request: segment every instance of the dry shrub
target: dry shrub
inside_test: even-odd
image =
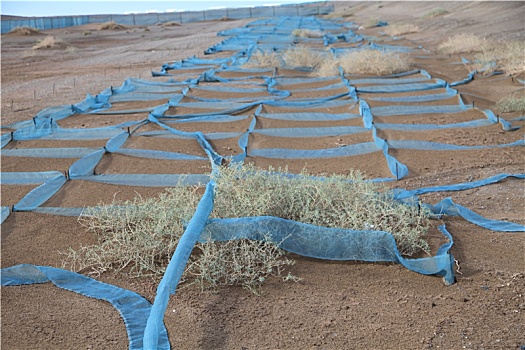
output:
[[[445,54],[456,54],[470,52],[480,51],[486,42],[482,39],[475,35],[471,34],[459,34],[449,38],[438,46],[438,52]]]
[[[413,24],[395,24],[385,28],[384,32],[389,35],[392,36],[396,36],[410,33],[419,32],[420,28],[417,26]]]
[[[32,48],[34,50],[50,48],[66,48],[68,45],[61,39],[60,38],[51,36],[48,36],[43,39],[37,42]]]
[[[525,72],[525,42],[521,41],[516,42],[510,42],[504,43],[495,47],[493,51],[497,54],[499,66],[508,74],[516,74]]]
[[[525,72],[525,42],[503,42],[505,43],[492,44],[482,46],[481,51],[475,55],[473,63],[469,64],[469,69],[472,70],[474,69],[483,74],[489,74],[497,70],[501,70],[508,74],[512,74],[513,75]]]
[[[340,57],[326,60],[322,63],[317,71],[317,75],[322,76],[333,76],[339,74],[337,66],[340,66],[345,74],[375,75],[377,76],[394,74],[410,70],[410,63],[408,55],[395,52],[391,52],[368,49],[364,50],[354,51],[345,54]]]
[[[525,96],[517,96],[513,95],[515,96],[510,96],[499,101],[495,104],[494,109],[499,112],[502,113],[520,112],[521,113],[525,112]]]
[[[316,70],[316,75],[317,75],[321,77],[326,77],[335,76],[339,75],[338,66],[339,68],[339,60],[333,57],[332,57],[325,59],[319,66]]]
[[[359,4],[361,5],[353,6],[334,12],[328,14],[323,16],[323,17],[327,19],[340,18],[345,18],[354,16],[357,11],[360,11],[364,9],[369,5],[366,4]]]
[[[122,30],[127,29],[129,28],[125,26],[117,23],[113,21],[109,21],[111,22],[106,22],[99,25],[98,30]]]
[[[362,25],[363,28],[368,29],[373,28],[378,26],[381,21],[381,20],[374,18],[370,18],[366,23]]]
[[[273,216],[319,226],[363,230],[378,230],[392,233],[402,254],[411,255],[429,251],[429,245],[424,239],[430,226],[430,214],[426,209],[396,201],[391,190],[381,184],[364,181],[361,173],[353,172],[349,176],[335,175],[318,179],[305,171],[294,176],[283,169],[262,170],[250,165],[221,167],[218,173],[210,174],[216,185],[214,192],[214,207],[210,218],[235,218],[265,216]],[[87,209],[78,220],[97,239],[95,244],[68,250],[63,265],[84,273],[97,276],[107,271],[125,272],[129,277],[161,278],[184,231],[184,227],[192,217],[201,197],[202,186],[179,186],[168,190],[157,198],[144,199],[137,197],[132,201],[115,203]],[[205,288],[221,285],[240,285],[256,293],[268,276],[279,276],[286,280],[298,281],[293,275],[281,276],[285,268],[293,263],[278,246],[288,237],[286,232],[277,232],[269,229],[259,241],[242,239],[223,242],[211,240],[210,232],[207,228],[202,235],[203,242],[198,244],[190,259],[184,278]],[[252,223],[229,222],[228,231],[235,237],[241,237]],[[312,238],[311,244],[318,244],[328,237]]]
[[[307,67],[316,68],[320,66],[322,62],[326,59],[326,56],[322,53],[304,46],[299,46],[294,48],[286,50],[283,55],[283,59],[287,65],[297,67]]]
[[[423,16],[424,18],[429,19],[439,16],[444,15],[448,13],[448,11],[442,8],[436,8],[427,13]]]
[[[22,55],[22,58],[27,58],[36,57],[37,55],[36,51],[34,50],[25,50]]]
[[[162,27],[168,27],[181,26],[181,24],[177,22],[171,21],[172,22],[161,23]]]
[[[11,30],[8,34],[13,34],[28,35],[26,36],[41,34],[40,30],[39,29],[27,26],[22,26],[20,27],[16,27]]]
[[[120,202],[89,208],[80,216],[79,221],[91,233],[96,236],[96,243],[92,245],[82,246],[77,250],[70,248],[65,254],[63,265],[76,271],[96,276],[108,271],[125,272],[131,278],[151,278],[157,280],[162,277],[184,231],[184,227],[192,217],[201,197],[201,186],[179,186],[168,190],[157,198],[144,199],[137,197],[132,201]],[[220,285],[240,285],[257,294],[260,286],[268,276],[280,276],[287,265],[291,265],[295,262],[285,257],[285,252],[278,247],[280,242],[274,242],[270,237],[266,237],[265,241],[235,240],[224,242],[206,241],[197,245],[184,274],[183,282],[195,283],[203,289],[216,287]],[[231,211],[231,207],[220,209],[221,205],[232,206],[224,201],[214,209],[219,214]],[[283,280],[298,280],[289,274]],[[244,209],[247,217],[251,213]]]
[[[243,68],[271,68],[278,67],[282,66],[282,58],[275,52],[266,52],[258,51],[253,53],[248,62],[243,65]]]
[[[320,38],[324,36],[323,32],[319,30],[301,29],[294,29],[292,32],[292,36],[298,37],[311,38]]]
[[[364,181],[362,175],[356,171],[346,175],[335,175],[316,178],[305,170],[291,178],[286,169],[272,169],[266,170],[258,169],[252,164],[220,168],[219,174],[211,174],[217,185],[215,189],[215,206],[212,216],[223,218],[234,218],[252,216],[273,216],[319,226],[351,229],[355,230],[370,229],[380,230],[392,233],[402,254],[411,255],[424,251],[429,252],[429,246],[423,239],[430,224],[427,211],[393,200],[393,194],[386,186]],[[243,230],[242,225],[236,229]],[[235,229],[232,223],[231,230]]]
[[[185,273],[193,277],[196,284],[200,286],[201,290],[214,289],[220,286],[241,286],[259,296],[261,285],[271,276],[280,277],[287,266],[293,265],[295,261],[286,257],[284,251],[278,247],[279,242],[273,242],[270,236],[266,236],[265,241],[257,241],[245,239],[219,242],[209,240],[204,243],[197,243],[195,254],[187,268]],[[296,281],[301,280],[288,272],[288,276],[282,278],[285,281],[291,280]]]
[[[334,12],[325,15],[322,17],[326,19],[345,18],[353,16],[353,12],[349,9],[345,9],[345,10]]]

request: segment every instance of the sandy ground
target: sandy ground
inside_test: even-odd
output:
[[[297,283],[282,283],[279,279],[270,280],[263,288],[263,296],[256,296],[240,288],[224,288],[213,294],[190,287],[184,288],[171,298],[164,320],[169,333],[172,347],[179,349],[518,349],[525,344],[525,262],[523,233],[495,232],[480,228],[461,219],[448,218],[444,221],[456,240],[451,252],[458,261],[457,284],[446,287],[440,278],[419,275],[398,265],[323,261],[293,256],[297,262],[290,271],[304,280]],[[82,101],[87,93],[95,94],[110,86],[119,86],[128,77],[147,78],[164,63],[196,55],[202,58],[204,49],[222,40],[215,34],[221,30],[243,26],[251,20],[194,23],[173,27],[151,26],[118,31],[98,31],[94,25],[50,31],[36,36],[2,35],[2,125],[29,119],[43,108]],[[104,302],[88,298],[46,284],[2,288],[2,349],[126,349],[128,344],[124,325],[116,310]],[[348,19],[364,25],[372,17],[395,23],[416,23],[422,31],[406,35],[405,44],[414,47],[421,45],[431,51],[432,58],[414,59],[415,66],[449,82],[463,79],[468,73],[458,55],[442,56],[433,53],[439,43],[457,33],[473,33],[491,40],[525,40],[525,4],[518,2],[334,2],[338,10],[350,8],[355,14]],[[406,189],[476,180],[502,173],[525,173],[523,148],[504,149],[448,152],[396,150],[394,155],[411,169],[408,177],[390,185]],[[61,267],[62,256],[59,252],[95,242],[73,218],[18,212],[12,214],[2,225],[2,267],[25,263]],[[509,179],[501,183],[461,192],[429,194],[421,198],[431,204],[447,197],[491,219],[507,220],[525,224],[525,192],[521,181]],[[162,189],[98,184],[72,180],[46,206],[83,206],[119,199],[156,196]],[[260,167],[286,165],[293,171],[299,171],[306,165],[314,173],[343,173],[352,168],[360,169],[369,177],[390,176],[380,153],[340,159],[276,161],[260,158],[248,158]],[[509,143],[523,138],[523,131],[503,132],[497,125],[483,128],[421,133],[400,132],[382,135],[386,138],[413,139],[469,145]],[[478,79],[457,88],[468,102],[489,109],[497,100],[523,89],[510,77],[501,75]],[[153,161],[130,163],[125,157],[114,155],[104,158],[97,171],[109,173],[150,172],[209,172],[208,163]],[[66,170],[74,160],[3,159],[2,171]],[[128,279],[121,275],[105,274],[100,280],[136,291],[152,302],[157,284],[153,281]],[[154,144],[138,139],[129,147],[157,149],[161,148],[201,155],[199,148],[190,142]],[[2,186],[2,205],[16,204],[33,186]],[[46,35],[61,37],[70,47],[56,50],[31,50],[34,43]],[[252,147],[301,147],[300,143],[258,135],[252,138]],[[353,143],[366,141],[362,135],[342,140],[322,138],[308,145],[313,148],[324,148],[335,142]],[[234,152],[236,140],[220,140],[212,145],[223,152]],[[7,147],[58,147],[56,142],[35,141],[31,145],[11,142]],[[436,8],[446,9],[448,14],[424,20],[423,15]],[[449,116],[453,122],[473,117],[467,113]],[[377,36],[382,29],[373,27],[360,33]],[[318,123],[299,125],[290,121],[279,126],[327,126]],[[76,124],[64,119],[63,127],[82,127],[83,120]],[[262,119],[262,127],[275,127],[275,121]],[[246,128],[240,125],[222,126],[228,131]],[[95,141],[81,143],[87,147],[101,147]],[[511,113],[500,115],[508,120],[520,115]],[[101,120],[86,120],[87,126],[97,125]],[[424,117],[439,122],[443,115]],[[200,126],[188,124],[184,127],[191,130]],[[72,142],[60,147],[74,147]]]

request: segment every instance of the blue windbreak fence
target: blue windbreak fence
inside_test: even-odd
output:
[[[326,4],[326,2],[313,2],[304,4],[280,6],[272,6],[237,8],[229,8],[199,11],[172,12],[162,13],[152,13],[121,15],[116,14],[100,15],[70,16],[44,17],[33,17],[25,19],[9,20],[2,19],[1,24],[1,34],[5,34],[17,27],[32,27],[42,30],[57,29],[93,23],[103,23],[113,21],[119,24],[131,26],[138,25],[154,25],[158,23],[172,22],[185,23],[204,21],[228,19],[240,19],[264,17],[295,16],[309,16],[323,14],[327,14],[334,11],[333,5]]]
[[[57,215],[79,216],[83,207],[61,207],[48,204],[58,194],[67,195],[67,184],[78,183],[150,187],[162,187],[207,184],[206,190],[172,257],[152,305],[134,293],[117,288],[69,271],[42,266],[18,265],[2,269],[2,286],[51,282],[59,287],[112,303],[124,318],[131,349],[165,349],[170,347],[163,320],[169,296],[174,294],[195,242],[243,239],[262,240],[271,238],[286,250],[304,256],[322,259],[396,262],[420,274],[442,276],[446,284],[454,283],[452,247],[454,236],[443,226],[439,228],[445,241],[433,257],[413,259],[400,255],[391,232],[320,227],[274,217],[208,219],[214,203],[214,184],[203,164],[214,173],[223,164],[261,161],[284,166],[289,161],[326,158],[341,163],[365,155],[374,166],[385,169],[384,173],[370,181],[395,181],[411,175],[412,163],[399,157],[406,150],[422,151],[431,159],[433,152],[489,152],[523,147],[524,141],[514,132],[521,117],[508,122],[488,110],[481,110],[464,102],[461,95],[453,86],[467,83],[471,77],[453,83],[434,78],[426,71],[417,69],[395,75],[378,77],[346,75],[341,69],[335,76],[319,77],[303,67],[244,68],[244,64],[259,50],[281,53],[300,44],[320,49],[328,58],[365,47],[373,50],[415,52],[421,49],[400,45],[379,45],[353,32],[349,23],[342,24],[314,17],[274,17],[254,21],[246,26],[219,33],[222,41],[206,50],[206,58],[192,57],[163,65],[150,80],[128,79],[118,88],[109,88],[78,103],[45,109],[30,120],[3,127],[2,142],[2,163],[15,170],[1,173],[1,185],[31,187],[23,198],[1,208],[2,223],[13,212],[27,211]],[[436,215],[459,216],[480,227],[503,232],[525,232],[525,226],[515,223],[488,219],[447,198],[434,205],[424,205]],[[504,181],[522,181],[525,174],[502,174],[477,181],[409,190],[395,189],[395,198],[406,203],[417,203],[419,195],[435,192],[461,191]],[[434,137],[436,133],[482,129],[496,126],[508,136],[502,143],[448,143]],[[133,171],[142,160],[148,162],[147,172],[107,170],[107,165],[119,157],[124,158]],[[63,168],[32,171],[24,167],[20,159],[37,161],[58,160]],[[315,38],[298,38],[290,34],[297,28],[319,30],[323,36]],[[58,147],[63,140],[79,142],[75,147]],[[180,164],[168,172],[160,173],[165,164]],[[74,128],[86,120],[91,122],[91,128]]]

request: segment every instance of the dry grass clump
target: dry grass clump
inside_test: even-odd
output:
[[[384,32],[389,35],[392,36],[396,36],[410,33],[419,32],[420,28],[416,25],[412,24],[395,24],[389,26],[385,28]]]
[[[521,41],[516,42],[510,42],[504,43],[500,45],[495,46],[493,50],[498,58],[497,62],[501,69],[508,74],[516,74],[525,72],[525,42]]]
[[[184,231],[183,225],[190,220],[199,200],[196,189],[177,187],[169,190],[158,198],[144,199],[138,197],[131,201],[120,202],[116,201],[109,205],[101,205],[97,207],[89,208],[79,217],[79,223],[86,228],[88,233],[94,233],[97,240],[95,244],[81,247],[77,250],[69,249],[64,265],[91,275],[99,275],[107,271],[120,271],[125,270],[132,277],[161,277]]]
[[[349,176],[336,176],[316,178],[306,172],[293,176],[287,172],[263,171],[252,165],[221,167],[218,173],[210,176],[216,182],[212,218],[235,218],[265,216],[272,216],[325,227],[335,227],[359,230],[382,230],[392,233],[402,254],[410,255],[429,250],[428,245],[423,238],[428,230],[429,216],[426,210],[395,201],[390,190],[378,184],[364,181],[359,173],[354,173]],[[70,248],[63,263],[65,267],[93,275],[99,275],[108,271],[124,272],[130,277],[144,277],[161,278],[178,243],[201,198],[202,187],[179,186],[169,189],[158,198],[147,199],[137,198],[133,201],[119,202],[88,209],[79,217],[79,222],[96,237],[96,243],[75,250]],[[261,284],[270,276],[280,276],[286,266],[295,263],[286,257],[279,246],[287,237],[286,232],[270,231],[266,234],[262,233],[261,240],[238,239],[224,242],[212,241],[207,228],[203,234],[203,242],[198,244],[184,275],[184,280],[206,288],[221,285],[240,285],[256,293]],[[228,227],[232,237],[241,237],[248,224],[229,222]],[[298,280],[289,274],[283,280]],[[324,239],[320,236],[311,240]]]
[[[128,27],[117,23],[114,21],[109,21],[111,22],[106,22],[99,25],[97,29],[100,30],[123,30],[128,29]]]
[[[181,26],[181,24],[177,22],[172,21],[170,22],[162,23],[161,26],[164,27],[168,27]]]
[[[326,60],[320,65],[317,71],[317,76],[334,76],[339,74],[338,70],[338,66],[342,68],[345,74],[374,75],[378,76],[394,74],[410,70],[410,61],[408,55],[394,52],[365,49],[367,50],[352,51],[345,54],[340,57]]]
[[[186,270],[187,278],[194,279],[194,283],[200,286],[202,290],[210,288],[214,289],[220,286],[242,286],[259,296],[262,283],[271,276],[280,277],[287,266],[293,265],[295,261],[286,257],[284,251],[278,248],[278,243],[272,241],[268,235],[265,241],[257,241],[245,239],[220,242],[209,241],[197,244],[195,254]],[[296,281],[301,280],[288,272],[288,276],[282,278],[286,281],[291,280]]]
[[[278,53],[274,52],[266,52],[258,51],[253,53],[248,62],[243,65],[243,68],[273,68],[282,66],[282,59]]]
[[[525,42],[507,42],[495,44],[491,44],[483,45],[480,52],[474,56],[474,62],[468,65],[470,70],[474,69],[483,74],[489,74],[495,71],[500,70],[512,75],[525,72]]]
[[[41,34],[40,30],[36,28],[27,26],[19,26],[21,27],[16,27],[11,30],[10,30],[8,34],[16,34],[25,35],[27,36]]]
[[[347,176],[339,175],[328,176],[321,179],[313,177],[306,170],[293,177],[285,170],[276,171],[270,167],[269,171],[261,170],[252,165],[225,167],[214,177],[217,184],[216,190],[214,215],[223,218],[232,218],[250,216],[273,216],[324,227],[333,227],[359,230],[374,229],[392,233],[402,254],[410,255],[429,250],[428,245],[422,238],[426,233],[429,225],[427,212],[395,201],[391,192],[385,186],[365,181],[360,173],[354,172]]]
[[[370,18],[366,23],[362,25],[363,28],[368,29],[376,27],[382,22],[381,20],[374,18]]]
[[[518,97],[516,96],[511,96],[503,99],[497,102],[494,107],[497,112],[504,113],[518,112],[522,113],[525,112],[525,96],[523,95]]]
[[[91,233],[95,234],[98,243],[81,247],[77,250],[69,249],[63,262],[63,267],[69,267],[76,271],[98,276],[107,271],[124,272],[130,277],[135,278],[145,277],[159,279],[163,276],[170,259],[184,231],[184,227],[194,214],[202,192],[200,186],[188,187],[181,186],[169,189],[158,198],[144,199],[137,197],[133,201],[119,202],[87,209],[79,218],[79,222]],[[257,294],[261,284],[270,276],[280,276],[285,266],[292,265],[294,261],[284,257],[284,251],[278,248],[278,243],[269,237],[263,242],[244,239],[224,242],[207,241],[197,244],[183,277],[185,281],[199,285],[202,289],[224,285],[240,285]],[[221,205],[216,206],[214,217],[222,214]],[[291,275],[284,280],[298,280]],[[250,215],[249,210],[245,210],[243,215]]]
[[[484,40],[475,35],[471,34],[458,34],[454,36],[449,38],[438,46],[438,52],[445,54],[456,54],[470,52],[480,51],[486,43]]]
[[[343,18],[347,18],[353,16],[353,13],[348,10],[343,10],[345,11],[334,12],[324,15],[323,18],[328,19]]]
[[[32,48],[34,50],[52,48],[66,48],[68,45],[61,39],[60,38],[51,36],[48,36],[43,39],[37,42]]]
[[[319,30],[301,29],[297,28],[299,29],[294,29],[291,34],[291,35],[295,37],[312,38],[320,38],[324,36],[323,32]]]
[[[447,14],[448,12],[448,11],[442,8],[435,8],[424,15],[423,18],[429,19],[443,15]]]
[[[339,66],[339,62],[338,58],[330,57],[326,59],[317,67],[316,72],[315,72],[317,76],[321,77],[325,77],[338,76],[339,72],[338,68]]]
[[[364,6],[356,6],[358,7],[347,8],[324,15],[323,18],[327,19],[342,18],[346,18],[350,17],[354,15],[354,11],[360,9]]]
[[[283,58],[287,66],[301,67],[305,67],[316,68],[320,66],[322,62],[326,59],[326,55],[316,50],[314,50],[304,46],[298,46],[291,49],[286,50],[283,54]]]

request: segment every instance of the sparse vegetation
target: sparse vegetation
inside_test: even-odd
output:
[[[74,54],[77,50],[77,48],[73,46],[69,45],[68,45],[66,49],[66,52],[70,54]]]
[[[501,70],[508,74],[517,74],[525,72],[525,42],[508,42],[493,44],[489,44],[481,46],[481,51],[474,56],[474,61],[468,65],[470,70],[476,69],[481,74],[489,74],[497,70]]]
[[[61,39],[57,37],[49,36],[48,36],[43,39],[37,42],[32,48],[33,50],[44,49],[51,48],[49,49],[58,48],[66,48],[68,45]]]
[[[411,255],[423,250],[428,252],[428,246],[422,238],[428,225],[427,212],[419,212],[417,208],[401,204],[392,199],[392,194],[384,187],[378,184],[364,181],[360,172],[352,172],[348,175],[333,175],[320,179],[314,177],[305,170],[295,177],[281,176],[289,174],[286,169],[264,171],[257,169],[251,164],[240,167],[223,168],[215,178],[217,185],[214,216],[220,217],[274,216],[319,226],[345,228],[359,230],[370,228],[390,232],[395,236],[399,249],[403,254]]]
[[[339,74],[338,67],[342,68],[345,74],[380,75],[389,75],[410,70],[410,61],[407,54],[392,52],[367,49],[365,50],[351,51],[339,57],[325,60],[319,67],[317,71],[317,76],[334,76]]]
[[[359,11],[367,7],[368,6],[364,4],[360,4],[362,5],[352,6],[339,11],[333,12],[323,16],[324,18],[328,19],[341,18],[345,18],[354,16],[355,12]]]
[[[284,251],[278,248],[278,244],[268,236],[265,241],[256,241],[244,239],[221,242],[210,241],[197,244],[195,254],[186,271],[190,279],[194,278],[196,283],[202,290],[210,288],[214,289],[221,285],[236,286],[241,286],[256,294],[260,294],[260,288],[264,281],[271,276],[281,277],[284,270],[288,265],[293,265],[295,261],[286,257]],[[290,276],[296,280],[299,279],[294,276]]]
[[[393,233],[399,249],[403,254],[410,255],[430,249],[423,238],[428,228],[428,212],[394,201],[391,192],[380,185],[364,181],[358,172],[347,176],[332,176],[321,179],[313,177],[305,171],[294,177],[288,176],[286,171],[263,171],[251,165],[224,167],[212,177],[216,182],[213,218],[230,218],[260,216],[274,216],[325,227],[337,227],[360,230],[381,230]],[[129,202],[118,202],[89,209],[78,219],[88,230],[96,235],[97,243],[77,250],[70,249],[64,264],[74,269],[96,275],[108,271],[124,271],[131,277],[161,277],[184,230],[184,224],[190,220],[200,198],[201,187],[185,187],[181,186],[169,189],[157,199],[136,199]],[[198,245],[184,277],[204,288],[225,284],[241,285],[255,292],[262,282],[270,275],[280,276],[285,266],[293,263],[278,247],[279,243],[268,238],[265,242],[241,240],[222,242],[209,241]]]
[[[435,8],[424,15],[423,17],[427,19],[435,18],[436,17],[447,14],[448,12],[448,11],[442,8]]]
[[[480,51],[487,42],[475,35],[471,34],[458,34],[454,36],[449,38],[438,46],[438,52],[444,54],[455,54],[471,52]]]
[[[419,27],[413,24],[395,24],[389,26],[385,28],[384,32],[389,35],[392,36],[397,36],[410,33],[419,32],[420,31]]]
[[[515,42],[507,42],[500,45],[495,46],[494,50],[497,54],[498,57],[497,61],[502,70],[508,74],[516,74],[525,72],[525,41],[517,41]]]
[[[128,29],[128,27],[117,23],[115,21],[111,21],[109,22],[105,22],[98,26],[98,30],[123,30]]]
[[[31,58],[37,56],[37,55],[36,51],[31,49],[32,50],[25,50],[22,55],[22,58]]]
[[[170,22],[166,22],[161,24],[163,28],[164,27],[168,27],[181,26],[181,24],[177,22],[172,21]]]
[[[326,55],[323,53],[309,48],[304,46],[298,46],[291,49],[286,50],[283,55],[283,58],[286,64],[286,65],[296,67],[305,67],[316,68],[320,66],[322,62],[326,59]]]
[[[388,75],[406,71],[410,69],[410,63],[408,55],[400,53],[375,50],[369,49],[352,51],[335,59],[331,54],[318,51],[303,46],[299,46],[288,50],[281,54],[276,52],[269,52],[269,53],[258,51],[252,55],[249,61],[242,66],[245,68],[270,68],[286,66],[299,67],[309,67],[315,69],[317,75],[323,77],[339,75],[338,67],[342,68],[345,74],[380,75]]]
[[[243,65],[243,68],[270,68],[279,67],[283,65],[283,61],[281,57],[278,53],[274,52],[267,52],[257,51],[253,53],[248,62]]]
[[[362,25],[363,28],[368,29],[376,27],[382,22],[381,20],[373,18],[370,18],[366,23]]]
[[[322,38],[324,34],[323,33],[323,32],[319,30],[301,29],[294,29],[292,32],[292,36],[296,37],[313,38]]]
[[[76,251],[70,249],[65,263],[74,269],[96,275],[112,270],[117,272],[125,269],[133,277],[158,277],[162,275],[183,231],[184,222],[190,220],[199,199],[197,188],[176,187],[169,189],[158,198],[144,199],[138,197],[131,201],[122,202],[116,201],[111,204],[87,209],[79,218],[79,222],[86,227],[87,231],[96,235],[97,242],[90,246],[84,246]]]
[[[496,111],[501,113],[520,112],[520,113],[525,112],[525,95],[522,94],[521,96],[511,96],[503,99],[497,102],[494,107]]]
[[[27,26],[22,26],[20,27],[16,27],[9,31],[9,34],[13,34],[28,35],[26,36],[41,34],[40,30],[36,28]]]
[[[85,36],[90,35],[93,33],[90,31],[84,31],[83,34]]]
[[[323,16],[326,19],[345,18],[347,18],[353,16],[353,13],[351,9],[343,9],[345,10],[330,13]]]
[[[107,271],[126,272],[131,278],[146,277],[160,279],[163,275],[170,259],[184,231],[184,224],[190,220],[200,199],[200,187],[182,187],[170,188],[158,198],[146,199],[136,198],[132,201],[119,202],[88,209],[78,220],[88,231],[96,235],[97,243],[89,246],[82,246],[79,250],[68,249],[63,265],[77,271],[97,276]],[[224,242],[207,242],[198,244],[185,273],[184,278],[192,283],[197,283],[202,289],[224,285],[240,285],[257,294],[261,284],[271,275],[280,276],[285,266],[295,262],[283,256],[284,252],[278,248],[278,242],[274,242],[270,239],[264,242],[243,240]]]

